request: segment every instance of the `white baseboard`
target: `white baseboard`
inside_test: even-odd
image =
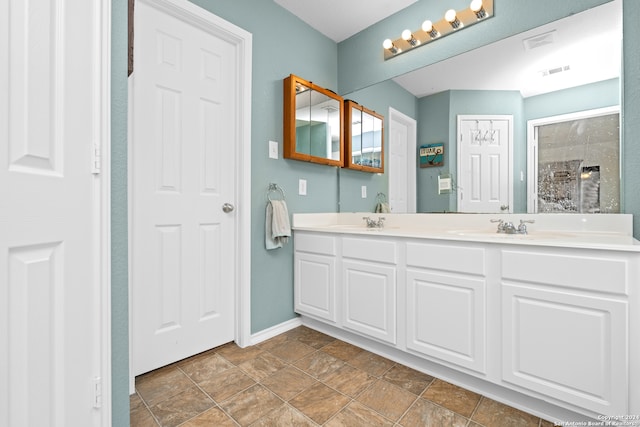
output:
[[[250,340],[250,345],[255,345],[261,342],[265,341],[278,335],[288,331],[302,325],[300,317],[295,318],[284,322],[251,335]]]

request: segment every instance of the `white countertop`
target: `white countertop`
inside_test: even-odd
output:
[[[386,214],[364,213],[326,213],[322,214],[293,214],[293,230],[377,236],[387,236],[501,244],[529,245],[612,250],[640,252],[640,242],[632,237],[632,215],[626,214],[442,214]],[[521,220],[535,220],[533,224],[527,224],[528,234],[510,234],[496,233],[497,224],[489,222],[492,218],[511,222],[517,227]],[[367,228],[362,217],[369,217],[375,220],[379,217],[385,217],[384,228]]]

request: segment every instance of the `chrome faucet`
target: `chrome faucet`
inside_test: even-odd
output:
[[[383,217],[379,217],[376,222],[376,220],[372,219],[369,217],[363,217],[363,221],[365,219],[367,228],[383,228],[385,218]]]
[[[506,222],[501,219],[491,219],[490,222],[494,223],[498,223],[497,229],[496,233],[511,234],[527,234],[527,230],[526,223],[534,223],[534,220],[520,220],[519,226],[517,227],[511,222]]]

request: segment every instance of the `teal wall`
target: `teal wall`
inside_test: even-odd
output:
[[[370,210],[376,190],[386,188],[386,177],[294,161],[268,159],[268,140],[282,141],[282,78],[291,73],[343,94],[356,92],[352,99],[382,113],[386,106],[369,105],[360,91],[374,84],[416,68],[532,28],[606,2],[608,0],[541,0],[534,2],[513,2],[496,0],[496,16],[481,25],[471,27],[411,54],[406,54],[387,62],[382,61],[381,41],[407,26],[418,28],[425,14],[437,3],[429,0],[420,0],[409,8],[371,27],[338,45],[310,28],[270,0],[236,0],[232,1],[194,0],[196,4],[253,33],[252,130],[252,240],[251,331],[256,332],[293,318],[293,259],[291,246],[268,252],[263,249],[265,192],[269,182],[276,182],[287,191],[287,201],[292,212],[332,212],[337,210],[341,198],[346,210]],[[126,139],[127,123],[126,36],[126,0],[112,0],[112,295],[112,352],[113,426],[129,425],[128,385],[128,357],[127,172]],[[637,48],[640,38],[640,1],[624,0],[623,133],[624,146],[623,181],[623,208],[625,212],[640,214],[640,197],[634,190],[640,183],[640,122],[640,54]],[[398,110],[410,116],[417,117],[416,101],[402,95]],[[298,178],[308,179],[308,196],[297,196]],[[461,8],[468,6],[468,0],[451,0],[447,7]],[[370,198],[358,200],[361,185],[368,185]],[[438,7],[426,16],[439,16],[443,11]],[[640,237],[640,228],[635,220],[635,235]]]

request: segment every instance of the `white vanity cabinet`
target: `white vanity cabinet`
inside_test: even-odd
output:
[[[584,233],[575,238],[574,245],[549,232],[550,237],[528,236],[499,236],[479,237],[446,231],[418,233],[391,227],[380,230],[353,227],[353,231],[339,224],[327,230],[295,229],[295,310],[302,315],[303,323],[442,379],[553,420],[596,419],[600,415],[640,414],[640,246],[635,240]]]
[[[397,291],[396,277],[397,245],[396,241],[368,238],[344,237],[342,241],[342,262],[341,266],[342,276],[342,323],[343,327],[390,344],[396,345],[396,321]]]
[[[503,381],[602,414],[628,414],[628,358],[628,327],[629,305],[627,298],[629,284],[638,279],[637,268],[632,268],[629,255],[587,250],[521,250],[509,248],[501,250],[502,330],[502,357]]]
[[[295,247],[294,266],[295,273],[294,286],[294,308],[296,312],[334,323],[337,321],[336,295],[337,277],[337,238],[329,234],[296,232],[294,243]]]
[[[406,244],[406,346],[408,350],[438,359],[445,364],[454,364],[482,374],[486,374],[486,336],[487,332],[486,305],[485,248],[455,244],[435,243],[422,243],[411,241]]]

